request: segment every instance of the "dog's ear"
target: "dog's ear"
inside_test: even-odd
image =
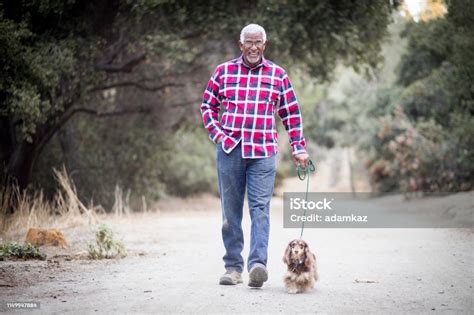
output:
[[[305,262],[304,260],[305,267],[309,267],[308,268],[314,265],[315,261],[314,262],[315,256],[311,252],[309,248],[308,244],[305,244]]]
[[[287,245],[287,249],[286,247],[285,253],[283,257],[283,261],[286,265],[290,265],[291,255],[291,242]]]

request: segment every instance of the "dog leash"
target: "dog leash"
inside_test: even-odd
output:
[[[298,163],[297,169],[297,173],[300,180],[303,181],[307,179],[306,191],[305,196],[305,201],[309,200],[308,199],[309,185],[310,176],[309,176],[311,172],[315,172],[316,168],[311,159],[310,161],[309,159],[307,167],[301,167]],[[301,233],[300,234],[300,239],[302,239],[305,221],[302,221]],[[304,217],[306,214],[306,207],[304,210]]]

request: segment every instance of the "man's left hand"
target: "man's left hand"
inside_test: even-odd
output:
[[[309,156],[307,153],[301,153],[293,156],[293,160],[296,166],[300,165],[301,167],[305,168],[308,166]]]

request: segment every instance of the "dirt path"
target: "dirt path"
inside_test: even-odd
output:
[[[222,258],[224,251],[220,234],[220,205],[217,198],[208,196],[185,200],[161,201],[158,212],[119,219],[112,217],[102,218],[123,239],[129,254],[122,260],[92,261],[74,256],[85,248],[84,243],[93,236],[93,227],[77,227],[63,231],[73,245],[65,252],[49,248],[49,261],[0,262],[0,301],[40,301],[40,310],[28,310],[23,313],[125,313],[301,313],[317,312],[332,313],[414,313],[438,311],[444,312],[473,313],[474,232],[467,229],[306,229],[304,237],[317,255],[320,278],[314,290],[307,294],[290,295],[285,292],[282,280],[285,269],[281,259],[286,245],[291,239],[299,237],[299,229],[283,229],[282,199],[277,195],[272,202],[268,269],[270,277],[262,289],[252,289],[247,286],[248,274],[244,273],[244,284],[232,287],[218,285],[218,278],[224,272]],[[347,166],[341,154],[340,165],[319,165],[320,171],[312,180],[311,191],[350,191],[347,175]],[[424,207],[441,211],[463,203],[472,206],[473,192],[435,199]],[[296,179],[288,179],[279,191],[301,191],[304,185]],[[246,244],[243,254],[247,258],[250,220],[247,213],[243,222]],[[375,279],[376,283],[355,283],[356,279]],[[331,169],[338,171],[337,181],[327,171]]]
[[[178,206],[184,211],[172,213],[163,211],[159,214],[136,215],[128,219],[108,218],[108,222],[123,239],[130,253],[126,259],[107,261],[70,260],[58,256],[52,261],[0,262],[1,275],[9,277],[12,287],[4,286],[0,288],[0,301],[40,301],[41,309],[32,312],[50,313],[137,312],[153,313],[240,312],[294,313],[299,312],[379,312],[413,313],[437,311],[473,312],[473,232],[465,229],[307,229],[304,236],[317,254],[321,278],[313,292],[307,294],[293,295],[286,294],[281,281],[285,268],[281,260],[284,249],[289,240],[298,236],[299,231],[282,228],[282,199],[274,198],[272,210],[269,266],[270,279],[262,289],[251,289],[245,284],[232,287],[218,286],[218,278],[224,270],[221,258],[223,251],[220,236],[220,217],[218,200],[210,197],[186,201]],[[373,279],[377,283],[355,283],[355,279]],[[197,212],[185,211],[198,205],[208,208]],[[245,232],[248,237],[249,217],[244,217]],[[86,233],[75,228],[75,233]],[[244,256],[249,252],[246,245]]]

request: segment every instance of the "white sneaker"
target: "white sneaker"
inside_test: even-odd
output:
[[[222,285],[235,285],[241,283],[243,283],[242,277],[240,272],[233,270],[227,270],[225,274],[220,277],[219,284]]]

